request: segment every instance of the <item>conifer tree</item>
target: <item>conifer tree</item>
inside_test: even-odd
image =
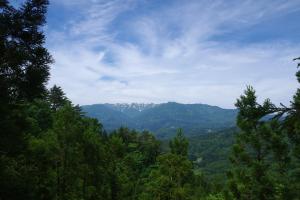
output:
[[[291,191],[294,196],[299,197],[300,195],[300,88],[297,88],[297,90],[295,94],[292,99],[290,107],[287,107],[282,105],[282,107],[279,112],[278,116],[284,116],[283,124],[282,128],[285,133],[286,134],[287,134],[290,139],[292,155],[292,168],[290,171],[291,174],[289,178],[289,182],[291,186]],[[300,70],[296,71],[296,75],[298,83],[300,83]],[[300,57],[294,59],[294,61],[299,61]],[[297,66],[300,67],[300,63],[298,63]]]
[[[188,152],[188,145],[189,145],[188,141],[183,135],[182,129],[178,129],[177,132],[176,137],[172,140],[171,140],[169,144],[171,151],[171,153],[183,156],[187,156]]]
[[[193,169],[191,161],[187,157],[188,144],[187,140],[183,135],[181,128],[177,133],[176,137],[171,140],[169,144],[172,153],[168,153],[158,156],[156,165],[150,172],[149,177],[145,180],[144,187],[143,191],[138,199],[146,200],[150,199],[157,200],[184,200],[191,199],[193,194],[191,185],[194,179],[192,168]]]
[[[298,89],[289,108],[281,104],[281,107],[277,107],[271,103],[268,99],[261,105],[257,102],[255,92],[252,87],[248,87],[244,94],[237,101],[236,105],[239,110],[237,121],[237,125],[241,129],[236,139],[236,143],[233,147],[233,153],[231,158],[232,168],[228,174],[230,191],[232,196],[228,198],[243,199],[296,199],[299,195],[299,168],[299,147],[300,141],[299,126],[300,122],[299,107],[300,91]],[[296,75],[300,83],[300,70]]]
[[[0,135],[1,139],[0,151],[9,154],[17,154],[24,146],[22,133],[28,126],[24,118],[24,114],[22,110],[24,102],[32,102],[33,99],[43,97],[46,93],[46,89],[45,85],[49,77],[49,64],[53,61],[47,50],[44,46],[45,38],[43,33],[41,27],[45,22],[46,9],[48,4],[48,0],[27,0],[18,10],[13,7],[6,1],[1,0],[0,3],[0,88],[0,129],[2,130]]]
[[[0,52],[0,65],[1,95],[1,99],[7,99],[8,103],[17,103],[26,100],[31,100],[44,96],[46,91],[45,85],[49,77],[49,66],[52,62],[52,59],[46,48],[44,47],[45,37],[41,29],[45,22],[45,17],[48,1],[46,0],[27,0],[18,10],[8,4],[8,2],[2,0],[0,4]]]
[[[48,100],[51,106],[51,109],[55,111],[64,106],[68,101],[68,100],[65,95],[61,87],[55,85],[49,90],[48,95]]]
[[[248,87],[244,94],[237,101],[236,105],[239,110],[237,118],[237,125],[241,130],[238,136],[237,141],[233,148],[233,155],[231,160],[234,166],[229,178],[231,178],[230,187],[233,194],[236,199],[272,199],[272,193],[274,189],[268,173],[269,165],[267,162],[267,157],[269,156],[268,141],[268,133],[263,129],[264,123],[261,119],[269,112],[269,109],[273,107],[269,100],[265,101],[264,105],[259,105],[257,102],[255,92],[252,87]]]
[[[1,199],[28,199],[32,198],[32,185],[26,183],[34,178],[29,176],[31,168],[26,165],[27,161],[27,156],[25,155],[32,126],[31,118],[27,116],[28,106],[37,98],[44,98],[46,94],[46,86],[49,76],[49,66],[52,62],[52,58],[44,46],[45,37],[41,28],[45,22],[46,13],[48,2],[47,0],[28,0],[17,9],[10,5],[7,0],[0,0],[0,99],[0,178],[0,189]]]

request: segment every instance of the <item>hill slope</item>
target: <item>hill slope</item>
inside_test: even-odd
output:
[[[157,104],[99,104],[84,106],[82,108],[86,115],[92,117],[96,118],[101,121],[106,129],[110,131],[121,126],[125,126],[140,130],[150,130],[160,138],[168,138],[174,135],[177,128],[182,128],[186,135],[190,136],[213,131],[217,131],[225,128],[234,127],[235,125],[235,120],[237,112],[235,109],[223,109],[219,107],[202,104],[181,104],[173,102]]]

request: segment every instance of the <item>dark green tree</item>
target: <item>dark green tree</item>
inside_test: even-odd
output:
[[[281,104],[281,107],[277,107],[271,103],[268,99],[261,105],[257,102],[255,92],[252,87],[248,87],[244,94],[237,101],[236,105],[239,110],[237,120],[237,124],[241,131],[237,136],[235,145],[233,147],[233,153],[231,158],[232,168],[228,174],[229,182],[229,187],[232,195],[229,199],[296,199],[299,195],[299,148],[300,140],[298,128],[300,123],[299,106],[300,93],[299,88],[294,96],[290,109]],[[300,82],[300,73],[299,71],[295,74]]]
[[[182,130],[183,129],[178,129],[176,136],[173,140],[171,140],[169,144],[171,151],[171,153],[183,156],[187,156],[188,152],[188,148],[189,144],[188,140],[184,137]]]
[[[137,131],[131,130],[127,128],[122,127],[109,135],[108,144],[109,153],[110,157],[110,166],[108,169],[110,176],[110,193],[111,191],[110,199],[114,200],[123,199],[129,199],[127,200],[136,199],[138,197],[143,188],[141,183],[143,178],[147,173],[149,167],[154,164],[158,155],[160,151],[160,147],[159,143],[154,136],[147,132],[139,133]]]
[[[151,199],[156,200],[181,200],[192,199],[195,192],[193,184],[196,182],[196,176],[193,171],[193,167],[192,162],[188,159],[187,155],[188,147],[188,143],[187,139],[183,135],[181,128],[177,133],[177,136],[169,142],[171,153],[164,154],[157,157],[157,163],[151,169],[147,178],[143,180],[144,184],[143,189],[138,199],[145,200]]]
[[[41,28],[45,22],[46,9],[48,4],[48,0],[28,0],[17,9],[12,6],[5,0],[1,0],[0,3],[0,103],[0,175],[0,189],[1,199],[31,199],[32,186],[28,182],[30,177],[22,177],[27,174],[32,170],[26,165],[27,159],[25,154],[30,131],[32,127],[32,118],[27,116],[27,109],[35,98],[43,98],[46,94],[46,86],[49,76],[49,66],[52,62],[52,58],[44,46],[45,38]]]
[[[43,33],[40,28],[45,22],[45,15],[48,1],[44,0],[36,0],[26,1],[18,10],[8,4],[8,2],[2,0],[0,4],[0,91],[0,125],[1,133],[0,137],[2,138],[0,148],[0,152],[6,152],[6,154],[15,153],[24,147],[23,141],[23,130],[27,128],[27,124],[24,120],[23,108],[26,101],[30,102],[34,99],[43,97],[46,93],[45,85],[49,77],[49,65],[52,61],[51,57],[48,52],[43,46],[45,38]]]
[[[297,88],[297,90],[295,94],[292,99],[290,107],[282,106],[279,110],[278,108],[279,112],[278,116],[284,116],[282,130],[287,134],[290,139],[292,155],[292,168],[290,171],[291,174],[289,178],[289,182],[292,186],[291,192],[292,192],[294,196],[299,197],[300,195],[300,88]],[[296,71],[296,75],[298,83],[300,83],[300,70]],[[300,57],[294,59],[294,61],[299,61]],[[300,63],[298,63],[297,66],[300,67]]]
[[[68,102],[69,102],[64,93],[61,87],[55,85],[49,90],[48,95],[48,100],[51,106],[51,109],[55,111],[62,107]]]
[[[41,28],[45,22],[46,9],[48,4],[48,0],[27,0],[18,10],[8,4],[8,2],[2,0],[0,4],[0,52],[1,50],[0,62],[1,100],[6,100],[6,103],[19,103],[25,100],[31,100],[42,97],[46,92],[45,85],[49,77],[49,66],[52,62],[52,58],[44,46],[45,38]]]
[[[270,167],[269,159],[271,155],[270,144],[270,139],[271,133],[267,129],[266,123],[262,118],[267,115],[274,106],[269,100],[266,100],[262,106],[258,104],[254,89],[252,87],[248,87],[244,94],[237,101],[236,106],[239,110],[239,113],[237,117],[237,124],[240,129],[236,143],[233,147],[233,154],[230,161],[233,163],[233,170],[229,173],[230,183],[230,188],[235,199],[275,199],[275,186],[269,173]]]

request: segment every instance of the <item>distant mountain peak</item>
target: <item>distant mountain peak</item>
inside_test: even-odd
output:
[[[148,109],[156,107],[156,106],[160,104],[148,103],[118,103],[114,104],[105,104],[108,106],[112,108],[121,112],[128,112],[130,109],[132,112],[136,111],[141,112]]]
[[[82,107],[84,112],[89,116],[99,119],[107,130],[112,130],[122,126],[126,126],[138,130],[149,130],[153,132],[161,138],[169,137],[175,134],[177,128],[182,128],[187,135],[197,135],[203,133],[212,132],[227,128],[234,127],[237,111],[236,109],[223,109],[219,107],[205,104],[185,104],[172,102],[171,102],[157,104],[153,103],[127,103],[105,104],[98,104]]]

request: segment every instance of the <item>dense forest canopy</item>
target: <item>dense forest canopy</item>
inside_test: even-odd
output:
[[[248,200],[300,199],[300,90],[299,88],[291,101],[291,105],[277,107],[268,99],[261,104],[257,102],[255,90],[249,86],[235,104],[238,109],[237,121],[238,129],[232,129],[216,134],[194,137],[188,140],[181,129],[177,130],[176,136],[167,142],[157,140],[154,135],[147,131],[137,131],[122,127],[108,133],[99,121],[85,116],[80,107],[74,105],[65,95],[61,87],[55,85],[50,89],[45,88],[49,77],[49,69],[53,60],[44,45],[45,37],[41,27],[45,24],[45,16],[48,4],[48,0],[28,0],[18,8],[14,8],[7,0],[0,0],[0,173],[0,200],[48,199],[67,200],[73,199],[138,200],[194,200],[198,199],[215,200],[227,199]],[[295,75],[300,83],[300,70]],[[207,162],[211,159],[219,162]]]

